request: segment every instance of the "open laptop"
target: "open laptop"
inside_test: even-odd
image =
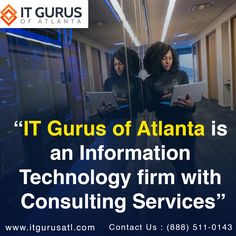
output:
[[[177,101],[178,98],[182,98],[185,99],[187,95],[189,95],[193,102],[200,102],[204,93],[206,89],[206,82],[196,82],[198,83],[193,83],[180,85],[174,86],[174,87],[171,99],[170,106],[173,106],[174,102]]]
[[[110,104],[116,108],[118,111],[120,108],[113,93],[114,92],[87,92],[86,94],[89,100],[92,104],[95,109],[100,109],[101,107],[104,103],[108,105],[109,104]]]

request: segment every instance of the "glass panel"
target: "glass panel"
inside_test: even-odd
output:
[[[194,82],[194,72],[193,59],[192,48],[186,48],[184,49],[179,49],[177,50],[179,55],[180,70],[182,70],[186,72],[188,76],[190,84]]]

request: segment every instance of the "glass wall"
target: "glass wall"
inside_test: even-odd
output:
[[[188,76],[190,84],[191,83],[193,83],[195,81],[194,76],[194,69],[193,56],[193,52],[192,47],[190,48],[176,49],[177,52],[179,57],[180,69],[186,72]]]

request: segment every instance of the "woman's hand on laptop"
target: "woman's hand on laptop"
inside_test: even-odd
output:
[[[98,110],[98,113],[102,114],[100,115],[105,115],[105,114],[110,112],[116,109],[111,103],[107,103],[103,102],[101,106]]]
[[[181,98],[177,98],[177,101],[174,102],[174,105],[177,106],[183,107],[186,108],[191,109],[195,106],[190,96],[187,94],[185,98],[186,99]]]

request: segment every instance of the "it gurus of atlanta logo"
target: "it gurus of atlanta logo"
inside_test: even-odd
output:
[[[88,28],[88,0],[72,0],[68,1],[62,0],[43,0],[39,1],[25,0],[18,1],[14,0],[0,0],[0,28]]]

